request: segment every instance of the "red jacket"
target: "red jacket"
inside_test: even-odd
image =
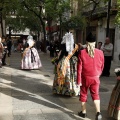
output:
[[[87,54],[87,49],[84,49],[80,51],[78,55],[78,59],[77,72],[77,84],[80,85],[78,84],[82,83],[82,79],[81,81],[82,76],[88,76],[92,77],[96,76],[100,76],[104,67],[104,56],[102,51],[98,49],[95,49],[95,51],[94,58],[90,57],[88,53]]]

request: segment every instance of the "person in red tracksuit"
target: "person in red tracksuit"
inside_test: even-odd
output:
[[[100,82],[99,78],[102,73],[102,71],[104,67],[104,56],[102,51],[96,48],[95,47],[95,40],[91,32],[90,32],[87,37],[86,40],[86,48],[80,51],[78,55],[78,59],[77,72],[77,83],[80,87],[80,98],[82,109],[82,111],[77,113],[79,116],[85,118],[86,116],[86,105],[87,99],[88,89],[90,90],[91,96],[94,102],[96,110],[96,113],[95,120],[102,120],[102,116],[100,110],[100,105],[99,88]]]

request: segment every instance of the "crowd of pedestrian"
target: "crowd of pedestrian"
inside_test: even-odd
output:
[[[60,42],[57,40],[53,41],[49,41],[51,42],[47,41],[46,44],[46,51],[49,51],[51,59],[52,57],[56,57],[58,52],[60,48]]]
[[[35,45],[35,41],[34,41],[32,36],[28,36],[26,44],[26,48],[25,46],[22,56],[21,65],[21,69],[28,69],[26,70],[38,69],[42,66],[40,58],[37,50],[34,45]]]
[[[0,37],[0,67],[1,67],[7,64],[6,61],[6,57],[10,57],[11,53],[12,42],[10,37]]]
[[[8,36],[7,37],[3,36],[4,37],[0,37],[0,67],[7,65],[9,65],[9,63],[6,63],[6,58],[9,57],[7,58],[11,57],[11,52],[20,52],[22,56],[24,59],[22,59],[21,68],[22,69],[27,69],[28,67],[25,67],[25,65],[28,65],[30,70],[31,69],[35,69],[36,68],[36,69],[40,67],[41,66],[41,62],[39,57],[37,49],[38,50],[40,50],[41,46],[40,48],[41,45],[39,44],[37,44],[39,43],[35,44],[36,43],[35,41],[31,35],[31,38],[29,38],[29,35],[27,39],[21,39],[23,38],[18,39],[14,39]],[[31,57],[31,58],[34,62],[34,63],[35,65],[35,62],[36,61],[39,62],[39,67],[36,67],[35,66],[31,68],[30,67],[33,63],[32,63],[30,63],[30,55],[31,56],[33,56],[33,58]],[[28,45],[32,43],[28,42],[31,41],[35,43],[32,45]],[[29,58],[27,58],[25,59],[25,58],[29,53]],[[25,63],[25,61],[29,61],[29,64]],[[30,50],[32,52],[27,52]],[[30,48],[29,49],[29,50],[26,49]],[[38,45],[39,45],[39,49],[38,46]],[[37,59],[36,57],[37,55]],[[35,60],[33,59],[35,58]]]
[[[53,93],[56,94],[71,96],[78,96],[79,94],[79,99],[81,103],[81,109],[78,113],[79,117],[85,118],[87,115],[86,105],[87,101],[88,94],[88,90],[90,90],[90,93],[95,106],[96,113],[95,118],[95,120],[102,120],[102,116],[100,108],[100,98],[99,93],[100,81],[100,77],[103,76],[110,77],[110,70],[112,57],[113,45],[108,37],[106,38],[105,43],[99,42],[98,43],[97,48],[96,46],[96,42],[91,32],[88,35],[86,39],[86,44],[84,45],[80,44],[82,43],[76,44],[74,43],[74,39],[73,34],[69,32],[64,35],[62,40],[60,44],[58,41],[53,42],[52,40],[47,46],[47,48],[50,52],[50,57],[53,57],[52,62],[55,66],[54,73],[55,74],[53,82]],[[42,65],[38,52],[41,48],[41,44],[38,40],[36,43],[31,35],[29,35],[26,40],[20,40],[16,42],[12,41],[10,37],[4,37],[0,38],[0,67],[7,64],[6,61],[6,56],[9,57],[11,56],[11,50],[13,46],[14,50],[14,51],[18,51],[22,52],[21,67],[21,69],[25,69],[29,70],[34,69],[38,69],[43,66]],[[118,70],[117,77],[117,81],[115,86],[112,92],[108,108],[108,115],[118,120],[120,119],[120,70]]]
[[[84,45],[83,46],[80,42],[78,45],[73,43],[73,35],[70,33],[66,33],[62,40],[58,55],[54,59],[53,57],[52,62],[55,66],[55,67],[54,71],[55,75],[53,83],[53,92],[54,94],[58,94],[70,96],[75,96],[80,95],[79,99],[81,103],[81,111],[77,113],[80,117],[85,118],[87,115],[86,105],[87,101],[88,90],[89,90],[95,106],[96,112],[95,120],[102,120],[102,115],[100,109],[100,98],[99,93],[100,81],[100,77],[102,76],[109,77],[110,75],[110,71],[112,56],[113,46],[108,37],[106,39],[104,44],[101,42],[99,42],[96,48],[96,42],[92,34],[93,33],[89,33],[86,39],[86,44]],[[109,104],[108,110],[109,116],[114,118],[118,120],[120,119],[120,73],[117,78],[118,81],[115,86],[111,95],[111,98]]]

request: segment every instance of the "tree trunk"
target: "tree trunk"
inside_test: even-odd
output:
[[[45,24],[42,20],[41,23],[43,30],[44,37],[43,44],[43,52],[47,53],[46,52],[46,35]]]
[[[62,19],[60,15],[59,18],[60,16],[60,20],[59,31],[59,40],[61,43],[62,39],[62,31],[61,27]]]
[[[40,31],[38,31],[38,34],[37,41],[41,41],[39,40],[40,36]]]
[[[48,18],[48,26],[49,30],[48,28],[49,33],[48,31],[49,35],[49,40],[50,42],[52,37],[51,30],[51,22],[53,21]]]
[[[3,24],[2,13],[0,13],[0,18],[1,30],[1,35],[4,36],[3,28]]]

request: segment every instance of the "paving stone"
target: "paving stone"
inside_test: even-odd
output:
[[[17,116],[24,115],[28,112],[26,111],[28,110],[22,109],[15,110],[17,109],[13,110],[13,115],[15,116],[19,115]]]
[[[30,109],[29,111],[28,109],[28,114],[32,115],[33,113],[35,115],[42,114],[42,113],[41,109]]]
[[[9,115],[1,115],[0,118],[0,120],[13,120],[13,116]]]
[[[0,71],[0,120],[83,120],[77,114],[81,109],[79,100],[79,96],[73,97],[69,97],[57,95],[53,95],[52,92],[52,87],[54,76],[53,71],[54,67],[55,66],[51,64],[51,59],[48,54],[46,54],[40,53],[40,57],[42,62],[43,67],[39,70],[20,70],[20,66],[21,54],[19,53],[13,53],[10,59],[10,66],[4,66],[1,71],[1,68]],[[116,77],[113,72],[110,77],[101,77],[100,79],[101,83],[100,87],[101,107],[101,111],[103,115],[103,120],[111,120],[111,118],[108,118],[107,113],[107,109],[111,93],[114,86],[116,82]],[[84,120],[94,120],[95,118],[95,110],[93,101],[92,101],[90,93],[88,93],[87,110],[88,117]],[[111,71],[111,72],[114,70],[115,66],[112,66]]]
[[[44,116],[40,115],[31,115],[25,114],[27,115],[15,115],[13,120],[47,120]],[[52,120],[52,119],[51,118],[51,120]]]

